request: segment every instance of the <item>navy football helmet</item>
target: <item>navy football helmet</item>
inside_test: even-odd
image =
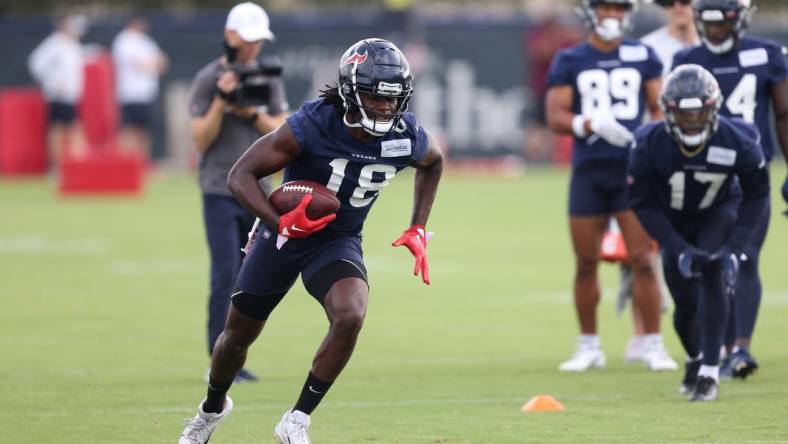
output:
[[[390,41],[377,38],[370,38],[359,41],[348,48],[340,60],[338,93],[342,100],[345,112],[343,118],[345,125],[352,127],[360,127],[374,136],[383,136],[393,129],[402,131],[404,129],[400,124],[402,115],[407,109],[408,103],[413,92],[412,82],[413,78],[409,65],[403,53]],[[396,111],[392,113],[382,113],[365,106],[362,99],[363,95],[393,98],[397,100]],[[357,122],[352,123],[348,119],[348,114],[358,114]]]
[[[583,0],[580,12],[585,21],[588,28],[594,32],[601,38],[606,41],[612,41],[622,37],[632,29],[633,25],[632,17],[637,10],[638,6],[637,0]],[[627,10],[622,20],[610,19],[599,20],[595,8],[601,4],[623,5]]]
[[[722,95],[717,81],[713,75],[700,65],[692,64],[685,64],[677,67],[669,73],[664,82],[660,98],[660,105],[665,116],[665,121],[668,131],[679,144],[685,154],[694,155],[702,149],[706,141],[716,132],[719,121],[719,111],[722,104]],[[687,152],[686,148],[692,149]]]
[[[743,36],[745,31],[749,24],[749,20],[755,9],[751,4],[751,0],[695,0],[693,7],[696,26],[703,44],[712,52],[716,54],[723,54],[732,50]],[[717,26],[722,28],[718,30],[712,30],[709,26]]]

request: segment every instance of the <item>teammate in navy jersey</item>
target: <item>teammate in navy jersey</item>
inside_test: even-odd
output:
[[[228,183],[235,196],[262,221],[240,273],[226,326],[213,355],[207,398],[200,404],[198,414],[186,425],[180,444],[206,443],[215,428],[232,410],[232,401],[226,394],[237,371],[242,368],[248,348],[260,333],[269,315],[300,275],[306,289],[324,308],[330,323],[329,331],[317,352],[299,398],[292,409],[286,412],[274,431],[279,442],[290,444],[309,444],[309,417],[349,360],[364,319],[368,296],[367,275],[362,256],[361,232],[364,221],[379,192],[403,169],[409,166],[416,167],[414,201],[411,225],[392,245],[406,245],[416,259],[415,275],[421,273],[424,283],[430,283],[426,255],[427,235],[425,228],[442,172],[442,155],[436,141],[406,110],[412,91],[412,76],[406,58],[395,45],[383,39],[365,39],[351,46],[340,59],[338,85],[324,91],[320,99],[307,102],[279,128],[254,143],[231,170]],[[257,184],[258,179],[285,168],[285,180],[310,180],[325,184],[340,199],[341,207],[336,214],[314,221],[307,218],[305,211],[312,195],[307,195],[295,211],[279,216]],[[288,236],[287,242],[277,245],[277,236]]]
[[[646,230],[658,241],[662,249],[664,273],[675,303],[674,326],[687,354],[686,372],[680,388],[681,393],[689,392],[691,401],[710,401],[717,398],[719,375],[719,357],[732,294],[738,272],[738,259],[747,246],[767,207],[769,190],[768,172],[756,128],[742,120],[718,116],[722,100],[718,84],[712,75],[699,65],[681,65],[666,78],[660,101],[667,120],[646,125],[636,132],[636,144],[629,161],[629,202]]]
[[[583,7],[591,31],[586,42],[558,53],[554,59],[548,75],[547,113],[548,123],[555,132],[575,135],[572,176],[569,197],[570,230],[576,258],[576,267],[574,283],[575,303],[581,334],[576,351],[571,358],[560,365],[561,371],[584,371],[590,368],[604,366],[605,358],[597,333],[596,310],[600,296],[597,274],[601,239],[611,216],[615,217],[622,231],[634,272],[634,298],[644,310],[644,325],[648,347],[643,359],[652,370],[676,369],[676,364],[665,352],[659,332],[660,294],[649,252],[653,243],[628,207],[626,199],[626,167],[633,130],[639,126],[647,109],[655,119],[662,118],[658,103],[662,65],[652,49],[635,40],[625,38],[637,3],[633,0],[584,0]]]
[[[711,71],[718,81],[724,98],[721,115],[739,117],[747,122],[756,124],[761,134],[762,145],[767,162],[771,160],[775,152],[770,124],[769,105],[773,106],[776,118],[776,131],[781,149],[788,160],[788,68],[785,57],[786,50],[782,45],[766,39],[744,35],[752,11],[749,0],[697,0],[693,6],[696,23],[703,45],[682,51],[674,56],[673,66],[685,63],[696,63]],[[755,325],[762,292],[761,282],[758,270],[759,254],[765,240],[771,211],[767,211],[757,229],[752,243],[744,251],[746,260],[742,260],[740,276],[726,342],[731,352],[726,358],[722,370],[724,377],[745,377],[757,369],[758,364],[749,351],[750,344]],[[788,203],[788,177],[783,186],[785,198]]]

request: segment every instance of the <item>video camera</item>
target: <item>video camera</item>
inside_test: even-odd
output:
[[[261,106],[270,104],[271,92],[271,81],[281,76],[282,72],[282,63],[277,59],[258,59],[255,64],[247,65],[243,65],[239,63],[234,63],[230,65],[228,69],[234,72],[240,81],[238,85],[231,93],[221,93],[222,97],[230,103],[239,106]]]

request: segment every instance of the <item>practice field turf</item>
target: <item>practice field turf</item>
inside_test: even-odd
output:
[[[600,312],[601,338],[608,357],[608,368],[583,374],[561,374],[556,366],[572,353],[577,330],[570,296],[572,264],[565,214],[567,171],[533,169],[518,178],[448,174],[441,187],[429,226],[436,232],[429,249],[433,285],[427,287],[411,275],[412,260],[407,250],[388,246],[409,223],[412,175],[404,174],[385,190],[367,222],[364,245],[371,281],[371,296],[367,319],[353,359],[313,417],[312,437],[316,444],[397,443],[788,443],[788,329],[788,219],[778,214],[786,207],[775,192],[773,221],[763,258],[765,294],[753,349],[763,370],[748,381],[723,382],[718,403],[692,405],[676,392],[681,373],[650,373],[637,364],[624,364],[621,358],[631,322],[614,314],[615,268],[603,266],[605,289]],[[208,365],[204,335],[208,267],[197,187],[190,176],[152,177],[142,198],[58,198],[47,181],[0,181],[0,372],[4,398],[0,443],[176,443],[183,418],[193,416],[205,392],[203,377]],[[327,325],[325,315],[299,284],[275,312],[261,338],[251,349],[248,365],[263,381],[232,388],[236,409],[216,433],[211,443],[273,443],[272,430],[284,410],[294,402]],[[549,393],[567,406],[564,413],[521,413],[520,408],[532,395]],[[662,323],[668,348],[676,360],[684,359],[667,315]],[[786,170],[773,168],[774,190],[778,190]]]

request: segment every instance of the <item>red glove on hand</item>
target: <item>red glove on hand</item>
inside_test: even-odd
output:
[[[427,260],[426,251],[427,241],[432,233],[427,233],[424,226],[420,225],[413,225],[407,230],[397,239],[392,244],[392,246],[398,246],[405,245],[410,251],[416,259],[413,272],[415,277],[421,272],[423,282],[430,285],[429,268]]]
[[[302,199],[298,206],[290,212],[280,216],[278,234],[290,238],[303,238],[323,229],[327,224],[336,219],[336,214],[331,214],[316,220],[310,220],[306,214],[306,210],[313,198],[313,194],[307,194]]]

